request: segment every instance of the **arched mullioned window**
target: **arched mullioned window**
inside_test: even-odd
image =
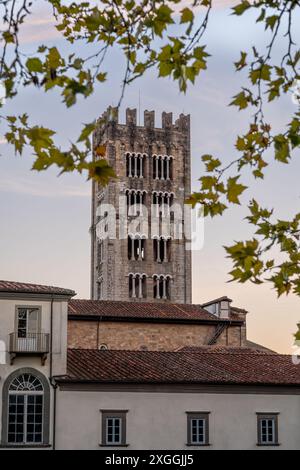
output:
[[[146,282],[147,276],[144,272],[143,274],[137,273],[130,273],[128,277],[129,281],[129,297],[132,298],[144,298],[147,296],[146,287]]]
[[[127,209],[128,215],[135,216],[139,214],[142,214],[142,208],[144,204],[145,206],[146,201],[146,197],[147,191],[145,190],[141,190],[127,189],[125,193],[126,195]]]
[[[50,391],[49,384],[46,378],[39,372],[30,368],[16,370],[8,377],[3,387],[2,432],[2,444],[7,445],[44,445],[49,443],[49,423]]]
[[[158,217],[159,214],[166,215],[170,215],[171,211],[171,207],[174,201],[174,193],[172,192],[152,191],[152,203],[156,209],[156,213]]]
[[[128,259],[132,261],[137,260],[135,261],[140,261],[145,260],[146,237],[146,236],[138,234],[129,234],[128,239]]]
[[[154,275],[153,276],[153,294],[155,299],[160,299],[164,300],[171,299],[171,281],[172,277],[169,275],[162,275],[156,274]]]
[[[168,155],[158,155],[154,154],[152,163],[153,167],[153,179],[160,180],[168,180],[173,179],[173,157]]]
[[[147,154],[143,153],[127,152],[126,155],[126,176],[130,178],[142,178],[144,177],[145,169],[145,165]]]

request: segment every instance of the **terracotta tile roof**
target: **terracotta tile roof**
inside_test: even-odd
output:
[[[240,351],[236,349],[217,350],[212,348],[211,350],[170,352],[147,351],[87,350],[72,349],[68,350],[68,376],[58,378],[59,381],[117,383],[167,383],[222,384],[300,385],[300,365],[293,365],[291,356],[276,354],[268,354],[251,350],[247,351]]]
[[[177,350],[178,352],[185,351],[195,352],[202,353],[206,352],[215,353],[224,353],[249,354],[253,353],[262,354],[277,354],[276,352],[263,347],[257,344],[253,343],[252,342],[253,346],[247,343],[251,342],[246,341],[246,346],[237,347],[227,346],[221,346],[217,344],[210,345],[196,346],[184,346]]]
[[[232,301],[232,299],[231,299],[226,296],[221,296],[223,297],[219,297],[215,299],[211,300],[201,304],[203,307],[213,304],[218,303],[224,300],[224,301],[228,301],[230,304]]]
[[[246,340],[246,347],[253,349],[259,350],[262,351],[269,353],[275,353],[275,351],[268,348],[262,345],[249,340]]]
[[[0,280],[0,293],[24,293],[47,294],[51,294],[71,296],[77,295],[73,290],[57,287],[41,285],[28,283],[23,283],[19,282],[11,281]]]
[[[79,317],[94,316],[113,319],[129,318],[140,319],[178,320],[183,321],[219,321],[221,320],[198,305],[186,304],[159,303],[110,301],[88,300],[82,300],[72,299],[69,303],[69,316]]]

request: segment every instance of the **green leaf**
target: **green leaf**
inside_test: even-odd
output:
[[[188,23],[193,21],[194,19],[194,13],[187,7],[182,10],[181,11],[181,18],[180,22],[183,23]]]
[[[249,75],[251,80],[253,84],[256,84],[259,80],[270,81],[271,75],[271,66],[267,65],[268,64],[263,64],[262,66],[256,69],[251,70]]]
[[[288,141],[286,137],[282,134],[280,134],[274,137],[275,156],[275,159],[283,163],[288,163],[290,156],[290,151]]]
[[[232,8],[234,14],[238,16],[242,15],[245,11],[251,7],[251,5],[248,0],[243,0],[241,3]]]
[[[246,62],[247,54],[246,52],[242,52],[241,50],[241,55],[240,60],[234,63],[236,70],[240,70],[244,68],[247,64]]]
[[[239,136],[238,137],[236,143],[236,147],[238,151],[244,151],[246,148],[246,143],[244,139],[245,138],[243,138]]]
[[[168,62],[161,62],[159,65],[159,76],[166,77],[164,76],[168,76],[172,73],[173,67],[172,63]]]
[[[99,182],[103,185],[107,185],[111,178],[115,177],[115,173],[112,167],[110,167],[106,159],[99,159],[92,162],[88,165],[88,179],[94,179],[94,180]]]
[[[14,43],[15,41],[13,34],[9,31],[4,31],[2,34],[2,36],[5,42],[8,43]]]
[[[247,187],[241,184],[238,184],[237,181],[239,179],[239,175],[235,177],[229,177],[227,183],[227,198],[229,202],[236,204],[240,204],[239,197],[247,188]]]
[[[29,58],[26,62],[26,67],[28,68],[29,72],[34,72],[36,73],[43,72],[43,65],[40,59],[36,57],[34,58]]]
[[[107,74],[106,72],[102,72],[98,74],[97,73],[96,79],[100,82],[104,82],[106,80]]]
[[[235,95],[233,101],[229,104],[232,105],[239,107],[239,111],[240,110],[247,108],[248,104],[248,99],[244,91],[243,91]]]
[[[200,179],[200,180],[202,184],[202,190],[211,190],[217,182],[217,178],[212,176],[202,176]]]
[[[50,69],[57,69],[61,64],[61,57],[59,52],[57,48],[55,47],[51,47],[53,48],[50,48],[48,53],[47,58],[48,65]]]
[[[86,140],[89,136],[95,129],[96,121],[93,121],[93,122],[86,124],[85,125],[81,132],[81,133],[77,141],[77,142],[81,142]]]
[[[273,31],[276,24],[279,19],[279,16],[277,15],[273,15],[268,17],[265,19],[265,29],[267,29],[269,28]]]

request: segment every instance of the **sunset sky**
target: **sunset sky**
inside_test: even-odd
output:
[[[73,174],[58,177],[55,169],[38,174],[31,171],[32,158],[28,152],[16,158],[0,134],[0,218],[1,222],[0,279],[50,284],[73,288],[81,298],[89,298],[90,254],[89,228],[90,222],[90,183],[82,176]],[[185,95],[179,93],[177,85],[168,79],[157,79],[157,71],[152,71],[127,89],[120,114],[123,122],[126,107],[138,107],[140,94],[141,109],[156,110],[156,127],[161,126],[161,111],[173,112],[174,119],[182,112],[191,114],[192,132],[192,169],[193,189],[197,189],[197,180],[204,171],[200,156],[205,153],[214,154],[228,162],[237,156],[234,146],[235,136],[247,128],[250,115],[227,106],[232,96],[239,91],[242,75],[235,72],[232,63],[238,59],[240,50],[248,50],[253,41],[262,48],[268,38],[261,26],[254,26],[253,15],[237,18],[230,15],[229,1],[219,1],[212,15],[207,34],[203,40],[212,56],[208,62],[208,68]],[[278,351],[291,353],[296,324],[300,320],[299,297],[292,295],[278,299],[268,285],[258,286],[227,283],[231,264],[225,257],[223,246],[253,235],[245,220],[246,210],[241,207],[234,207],[221,218],[205,221],[205,238],[203,250],[193,253],[193,302],[200,303],[224,295],[232,298],[234,305],[248,309],[248,338]],[[78,104],[67,111],[56,92],[47,93],[29,88],[22,90],[17,98],[5,105],[5,112],[12,114],[28,113],[32,123],[42,124],[58,131],[61,144],[76,138],[82,123],[90,122],[100,115],[109,105],[116,105],[120,95],[120,87],[125,65],[119,51],[111,51],[107,58],[108,82],[98,86],[96,93],[87,100],[79,99]],[[253,182],[249,175],[243,175],[243,182],[252,184],[242,200],[246,202],[253,197],[269,208],[274,207],[277,217],[290,217],[299,209],[300,187],[299,183],[300,165],[298,152],[289,166],[271,163],[264,181]],[[54,28],[50,13],[40,1],[30,22],[22,31],[23,48],[26,53],[33,53],[38,43],[57,45],[63,52],[68,49]],[[288,95],[278,103],[268,107],[267,112],[275,128],[285,125],[296,106]],[[86,55],[85,46],[80,46],[79,53]]]

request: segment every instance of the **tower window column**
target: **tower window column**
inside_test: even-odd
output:
[[[155,162],[156,172],[155,179],[159,179],[159,161],[158,157],[155,158]]]
[[[138,159],[137,155],[134,155],[134,177],[137,177],[138,171],[138,167],[137,169],[138,163]]]
[[[170,286],[171,276],[169,275],[161,275],[157,274],[153,276],[154,286],[154,298],[158,300],[159,299],[161,299],[166,300],[171,298],[170,293]]]
[[[145,258],[145,256],[146,238],[140,235],[135,235],[137,236],[130,235],[128,238],[128,259],[131,261],[143,261]]]
[[[160,281],[158,277],[157,276],[156,285],[156,299],[160,299]]]
[[[132,175],[132,158],[130,155],[128,159],[129,161],[129,169],[128,176],[131,177]]]
[[[169,180],[170,178],[170,160],[168,157],[166,164],[166,179]]]
[[[146,296],[146,278],[147,278],[146,274],[143,274],[137,273],[135,274],[130,274],[129,277],[129,297],[132,298],[145,298]]]
[[[164,238],[160,237],[162,238],[155,238],[153,241],[154,260],[158,263],[167,262],[171,261],[170,260],[170,250],[171,238]]]
[[[163,240],[164,248],[164,262],[167,262],[168,261],[167,250],[167,243],[168,243],[167,239],[165,239]]]
[[[143,259],[142,252],[142,240],[140,237],[138,240],[138,259],[141,261]]]
[[[165,159],[164,157],[161,157],[161,162],[160,160],[161,165],[160,174],[160,179],[163,179],[161,180],[165,179],[164,176]]]
[[[153,178],[157,180],[168,180],[172,179],[172,157],[167,155],[153,155]]]
[[[139,178],[143,178],[144,171],[143,167],[144,157],[142,154],[140,157],[140,167]]]
[[[163,299],[166,299],[167,297],[166,282],[167,282],[165,277],[164,279],[163,277]]]
[[[142,283],[142,277],[140,276],[138,277],[139,285],[139,292],[138,296],[139,298],[143,298]]]
[[[144,176],[144,168],[143,161],[147,154],[135,153],[136,152],[131,153],[127,152],[126,155],[126,176],[130,178],[134,177],[135,178],[143,178]]]

